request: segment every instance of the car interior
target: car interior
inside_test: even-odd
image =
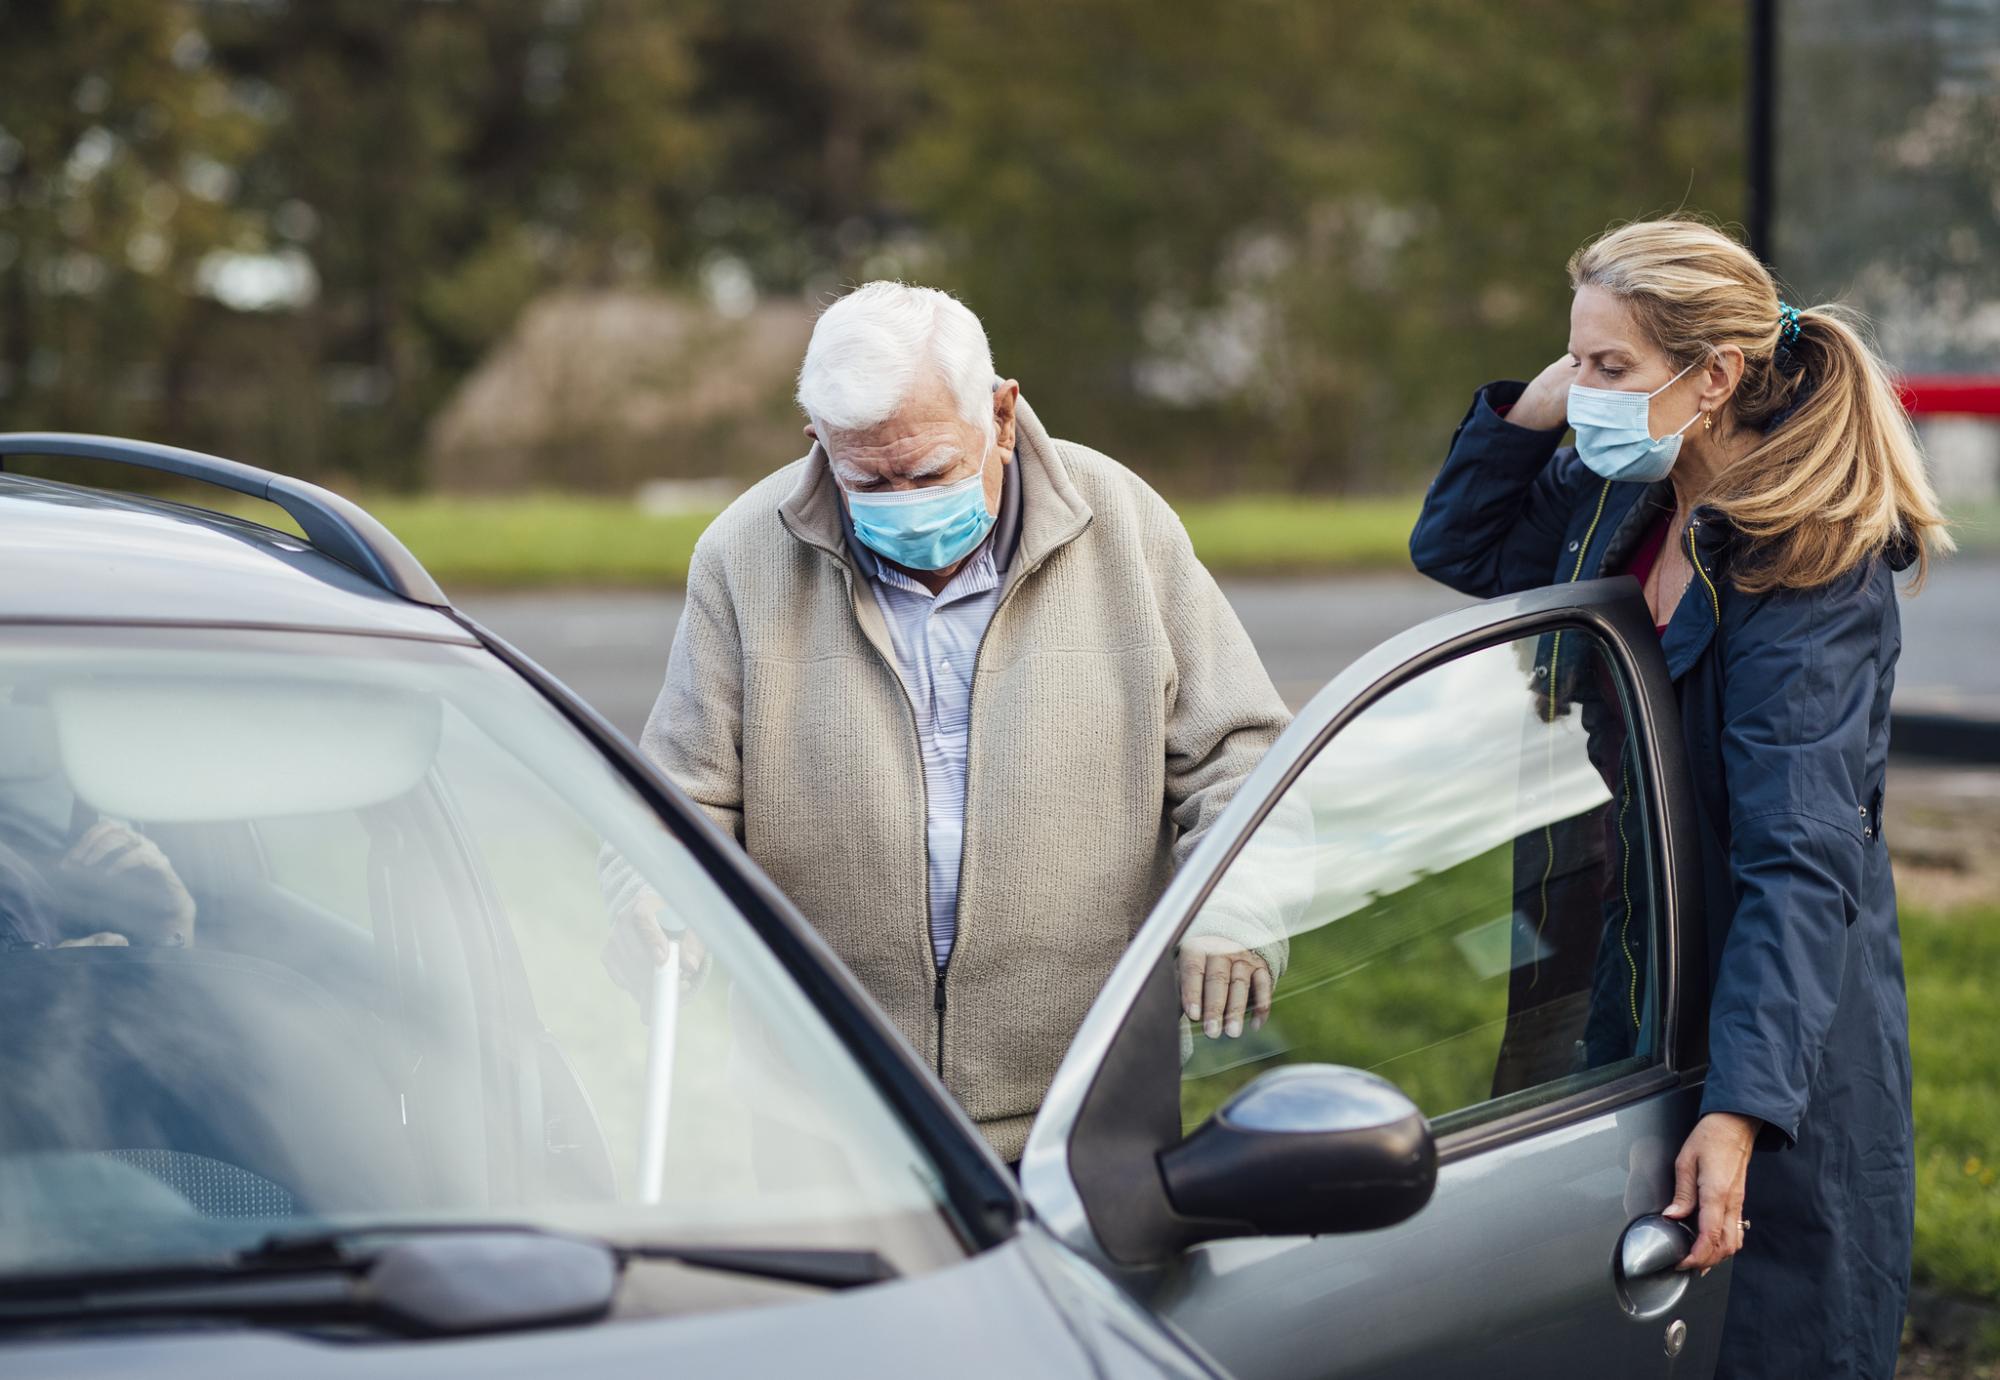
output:
[[[437,705],[410,701],[356,706],[367,728],[343,727],[338,763],[311,744],[327,725],[271,722],[272,688],[259,688],[263,730],[249,734],[268,771],[216,771],[196,759],[241,704],[175,705],[171,687],[143,687],[152,722],[132,722],[135,687],[14,685],[5,693],[6,755],[0,762],[0,845],[22,885],[0,891],[1,931],[17,936],[0,958],[0,1043],[11,1065],[7,1116],[0,1119],[0,1177],[56,1218],[115,1216],[119,1192],[143,1202],[163,1183],[200,1216],[275,1218],[378,1211],[412,1203],[469,1207],[558,1178],[563,1196],[614,1196],[609,1157],[574,1075],[538,1023],[526,985],[502,971],[519,956],[502,951],[469,856],[453,847],[446,799],[422,771],[436,734]],[[194,941],[184,946],[153,943],[62,858],[69,841],[108,817],[155,847],[195,905]],[[359,923],[274,881],[257,814],[304,804],[342,809],[366,844],[367,906]],[[549,1114],[561,1120],[559,1164],[524,1162]],[[496,1107],[534,1118],[534,1136],[492,1134]],[[40,899],[47,943],[23,943],[24,909]]]

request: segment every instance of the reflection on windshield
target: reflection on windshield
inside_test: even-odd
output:
[[[619,1239],[871,1249],[905,1274],[954,1255],[933,1169],[828,1028],[702,869],[552,708],[478,652],[425,644],[296,635],[145,635],[125,630],[115,645],[51,631],[0,645],[0,1000],[0,1271],[90,1268],[236,1248],[276,1229],[406,1217],[518,1221]],[[663,989],[613,961],[618,884],[676,939],[685,979]],[[649,1112],[667,1128],[652,1202],[640,1202],[640,1145]],[[671,1031],[639,989],[670,994]]]

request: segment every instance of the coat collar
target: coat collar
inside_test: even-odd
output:
[[[1697,572],[1669,619],[1661,644],[1670,678],[1678,681],[1692,666],[1713,639],[1719,623],[1720,593],[1733,529],[1712,509],[1697,507],[1691,525],[1669,533],[1669,539],[1686,550],[1691,531]],[[1674,501],[1669,481],[1650,484],[1607,481],[1581,564],[1575,568],[1577,579],[1593,579],[1623,568],[1663,506],[1670,511]]]
[[[1002,593],[1040,565],[1048,556],[1083,532],[1093,518],[1092,511],[1076,489],[1057,447],[1024,398],[1017,406],[1015,465],[1019,470],[1018,491],[1020,518],[1018,542],[1007,567]],[[824,552],[852,574],[853,561],[845,539],[842,503],[823,448],[816,441],[791,493],[779,506],[779,518],[788,532],[801,543]]]

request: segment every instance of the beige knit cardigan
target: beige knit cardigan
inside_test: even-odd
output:
[[[977,660],[972,692],[957,935],[940,1010],[928,929],[924,783],[916,725],[880,610],[854,569],[843,536],[837,491],[820,448],[765,479],[729,507],[698,541],[662,691],[643,732],[642,747],[789,895],[963,1105],[1003,1159],[1019,1157],[1033,1116],[1082,1017],[1170,874],[1283,728],[1289,716],[1248,638],[1169,506],[1131,471],[1098,452],[1050,438],[1024,402],[1017,426],[1022,520],[1018,546]],[[1246,930],[1242,938],[1283,965],[1282,939]]]

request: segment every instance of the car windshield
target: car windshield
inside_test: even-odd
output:
[[[479,648],[380,637],[214,630],[0,629],[0,1273],[95,1271],[226,1254],[272,1236],[405,1221],[520,1224],[629,1242],[875,1251],[898,1274],[963,1256],[934,1167],[840,1039],[712,878],[593,746],[529,685]],[[656,981],[659,955],[672,954],[683,981]]]

